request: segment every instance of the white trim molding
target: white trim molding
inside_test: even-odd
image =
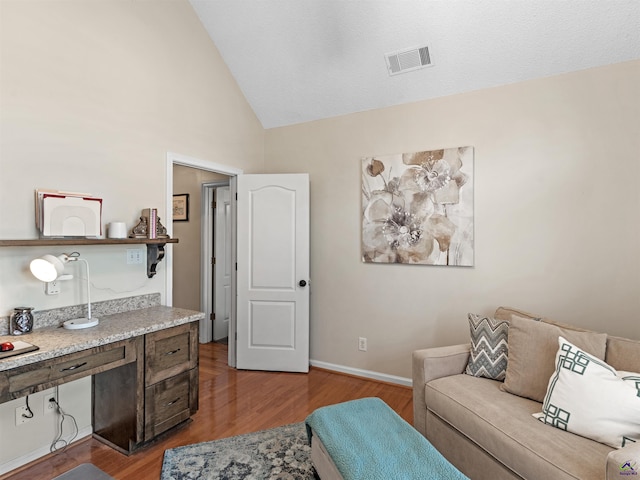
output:
[[[173,233],[173,165],[176,164],[200,169],[232,176],[242,174],[243,170],[238,168],[204,160],[172,152],[166,152],[166,184],[165,188],[166,194],[166,225],[167,232],[171,237]],[[165,288],[165,305],[172,306],[173,284],[172,253],[172,245],[167,243],[165,254],[166,281]]]
[[[411,387],[412,385],[412,379],[366,370],[323,362],[311,359],[309,363],[313,366],[327,370],[343,373],[359,377],[362,377],[394,384]]]
[[[197,168],[208,171],[216,172],[232,176],[242,174],[243,170],[238,168],[212,162],[172,152],[167,152],[167,159],[173,163],[195,168]]]
[[[3,475],[15,469],[23,466],[34,461],[51,454],[50,445],[39,447],[39,448],[26,454],[0,465],[0,475]],[[91,425],[81,429],[70,445],[74,445],[80,440],[91,435],[93,432]]]

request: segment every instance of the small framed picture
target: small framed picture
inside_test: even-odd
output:
[[[173,221],[189,221],[189,194],[174,194],[173,197]]]

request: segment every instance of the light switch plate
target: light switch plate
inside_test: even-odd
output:
[[[141,249],[127,249],[127,263],[128,265],[135,264],[142,264],[143,262],[143,250]]]

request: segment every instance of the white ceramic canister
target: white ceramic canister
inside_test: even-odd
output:
[[[127,230],[125,222],[111,222],[108,226],[108,238],[120,239],[127,238]]]

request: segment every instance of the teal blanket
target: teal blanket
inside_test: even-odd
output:
[[[468,479],[444,458],[422,435],[404,420],[379,398],[365,398],[316,409],[305,421],[311,443],[315,434],[322,442],[344,480],[458,480]]]

